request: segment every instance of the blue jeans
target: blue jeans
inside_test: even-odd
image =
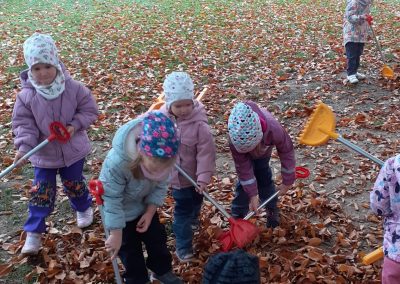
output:
[[[24,225],[24,231],[31,232],[42,233],[46,231],[45,218],[50,215],[53,210],[56,197],[56,176],[58,172],[60,174],[64,192],[65,192],[69,199],[72,208],[76,211],[83,212],[91,206],[92,200],[87,188],[85,179],[82,174],[85,158],[67,167],[56,169],[51,169],[34,167],[34,179],[32,187],[30,191],[29,212],[28,218]]]
[[[357,71],[359,67],[360,63],[360,58],[363,52],[364,47],[364,43],[356,42],[347,42],[345,46],[346,51],[347,63],[347,74],[348,76],[357,74]]]
[[[175,189],[172,190],[172,194],[175,201],[173,229],[176,239],[176,249],[179,254],[182,255],[193,252],[192,245],[193,232],[191,226],[199,223],[199,216],[203,199],[203,195],[196,192],[194,187],[187,187],[189,188]]]
[[[257,181],[259,199],[263,202],[275,193],[275,185],[272,179],[272,173],[271,169],[269,165],[269,158],[262,159],[257,159],[253,160],[253,168],[255,177]],[[234,199],[231,208],[232,216],[236,218],[244,218],[249,210],[249,197],[243,188],[239,181],[236,186],[236,191]],[[266,207],[268,209],[275,210],[277,202],[277,196],[267,204]]]

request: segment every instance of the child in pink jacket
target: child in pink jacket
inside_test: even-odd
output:
[[[295,157],[294,148],[290,137],[279,122],[265,109],[261,109],[254,102],[248,101],[246,102],[240,102],[235,105],[228,119],[228,127],[230,142],[230,148],[234,161],[239,180],[236,187],[236,194],[232,204],[232,215],[237,218],[242,218],[247,214],[249,210],[256,211],[259,205],[259,199],[263,202],[275,193],[275,187],[269,162],[273,148],[275,147],[281,162],[281,166],[282,184],[279,186],[280,194],[285,194],[295,181]],[[276,204],[278,198],[274,198],[267,206],[267,227],[277,227],[279,224],[279,212]]]
[[[370,7],[373,1],[371,0],[347,0],[346,8],[344,16],[343,29],[343,43],[345,47],[347,60],[347,79],[351,84],[355,84],[366,78],[366,75],[358,72],[358,70],[360,63],[360,58],[363,53],[365,43],[368,41],[369,31],[369,26],[368,21],[372,22],[372,18],[370,15]]]
[[[370,195],[371,209],[376,214],[384,217],[384,238],[383,243],[385,259],[383,264],[382,281],[383,284],[389,284],[400,283],[400,155],[390,158],[386,161],[379,174]]]
[[[93,222],[92,200],[87,188],[85,179],[82,173],[86,155],[90,154],[91,146],[86,130],[96,120],[98,113],[97,105],[89,89],[82,84],[74,80],[59,59],[56,46],[50,35],[35,33],[24,42],[23,48],[25,61],[29,68],[21,73],[22,90],[17,96],[12,117],[12,128],[15,136],[14,143],[17,150],[15,157],[15,163],[28,152],[44,140],[50,135],[49,126],[51,122],[58,121],[65,125],[72,138],[64,144],[55,141],[47,145],[29,158],[34,168],[34,180],[30,192],[29,215],[24,225],[24,229],[27,233],[26,240],[21,252],[25,254],[37,254],[41,246],[41,236],[46,230],[45,218],[53,211],[56,198],[56,175],[60,175],[64,191],[69,198],[71,206],[77,213],[77,224],[81,229],[88,226]],[[18,166],[23,165],[26,161],[18,162]]]
[[[210,129],[205,109],[203,105],[194,99],[194,88],[193,83],[189,75],[184,72],[173,72],[166,77],[163,87],[166,102],[161,110],[175,120],[181,137],[181,144],[178,155],[177,164],[195,180],[201,189],[198,193],[191,183],[176,170],[173,171],[171,183],[172,189],[172,194],[175,201],[173,229],[176,239],[176,255],[181,262],[188,262],[194,259],[192,244],[193,232],[192,230],[197,228],[199,223],[199,216],[203,198],[202,191],[205,191],[207,186],[210,182],[215,170],[215,159],[216,155],[214,141]]]

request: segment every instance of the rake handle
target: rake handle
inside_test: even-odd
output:
[[[386,60],[384,54],[383,54],[381,46],[375,34],[374,29],[373,29],[371,24],[369,24],[370,29],[372,34],[372,36],[375,42],[381,57],[384,64],[386,64]]]
[[[96,200],[96,203],[100,213],[101,220],[104,230],[106,239],[108,239],[109,235],[109,230],[106,229],[105,225],[105,221],[102,196],[104,192],[103,186],[100,180],[92,180],[89,182],[90,192],[95,196]],[[123,284],[123,282],[119,272],[119,268],[116,259],[112,259],[112,266],[114,271],[115,279],[117,284]]]
[[[381,160],[370,154],[364,150],[353,143],[346,139],[345,139],[339,135],[339,136],[337,139],[337,140],[345,145],[350,148],[354,150],[360,154],[366,157],[375,162],[381,166],[385,165],[384,164],[384,161]]]
[[[226,218],[230,219],[231,217],[231,215],[218,203],[206,192],[202,190],[202,194],[219,210]],[[176,164],[175,163],[175,167],[178,171],[181,174],[189,181],[190,181],[195,188],[199,190],[200,190],[200,188],[196,182],[180,167]]]

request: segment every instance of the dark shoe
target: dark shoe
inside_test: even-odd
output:
[[[153,274],[153,278],[159,281],[163,284],[183,284],[182,280],[175,275],[172,271],[170,271],[162,275]]]
[[[279,209],[277,208],[268,208],[266,209],[267,213],[267,225],[266,223],[267,228],[275,228],[279,226],[280,225],[279,214]]]

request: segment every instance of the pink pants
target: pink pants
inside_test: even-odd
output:
[[[382,284],[395,284],[400,283],[400,263],[392,260],[387,257],[384,258],[384,259],[382,275]]]

